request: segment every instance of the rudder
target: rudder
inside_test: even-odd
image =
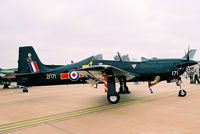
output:
[[[45,71],[45,67],[44,66],[41,62],[34,49],[32,46],[26,46],[24,47],[19,47],[19,53],[18,68],[18,73],[28,73],[41,72]]]

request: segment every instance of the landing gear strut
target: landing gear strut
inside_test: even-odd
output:
[[[117,93],[122,94],[130,94],[131,92],[129,90],[127,85],[126,84],[126,78],[124,77],[122,78],[118,78],[120,83],[120,85],[119,92]]]
[[[153,94],[153,90],[152,90],[150,82],[148,82],[148,86],[151,93],[152,94]]]
[[[180,77],[179,76],[177,83],[176,81],[176,85],[180,87],[180,91],[178,93],[179,98],[180,97],[184,97],[188,94],[187,93],[183,88],[182,81]]]
[[[4,85],[3,89],[4,88],[9,88],[10,84],[10,82],[8,81],[6,81],[3,83]]]
[[[105,90],[107,93],[107,99],[109,103],[114,104],[118,103],[120,100],[119,92],[118,94],[116,91],[116,89],[115,78],[112,73],[111,71],[108,71],[104,77],[105,83]]]

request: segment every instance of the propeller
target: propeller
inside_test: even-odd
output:
[[[190,44],[188,47],[187,57],[187,61],[191,60],[190,59],[189,54],[190,48]]]

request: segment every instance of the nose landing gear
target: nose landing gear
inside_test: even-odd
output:
[[[186,90],[184,90],[182,83],[183,83],[180,77],[179,76],[177,83],[176,81],[176,85],[180,87],[180,91],[178,92],[178,96],[181,97],[185,97],[187,94]]]

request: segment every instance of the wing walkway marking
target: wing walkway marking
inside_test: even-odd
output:
[[[53,122],[70,118],[87,114],[103,111],[128,105],[133,104],[150,101],[166,97],[172,96],[176,95],[175,94],[174,90],[173,92],[164,93],[152,96],[150,96],[142,98],[132,100],[128,101],[121,102],[117,104],[107,105],[99,106],[76,111],[70,112],[54,115],[44,117],[28,120],[17,122],[6,124],[0,125],[0,133],[4,132],[11,131],[22,128],[33,126],[46,123]],[[200,89],[200,88],[192,88],[188,91],[199,89]]]

